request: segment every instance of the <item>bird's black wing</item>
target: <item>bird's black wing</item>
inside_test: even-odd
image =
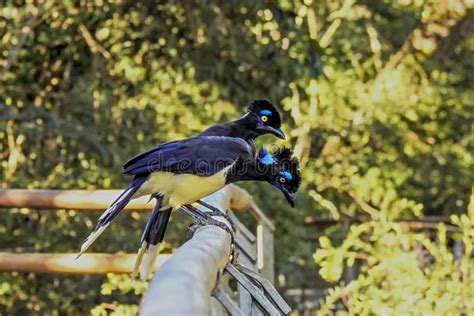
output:
[[[182,142],[180,141],[171,141],[173,142],[168,142],[160,145],[157,147],[152,148],[148,150],[137,155],[129,160],[123,165],[124,173],[132,166],[149,157],[163,148],[167,148],[169,150],[174,146],[178,147],[176,143]]]
[[[236,138],[217,136],[199,136],[193,138],[167,143],[137,156],[132,159],[124,165],[124,173],[132,175],[142,175],[157,171],[164,171],[182,174],[194,174],[202,176],[210,176],[231,165],[239,159],[252,159],[254,156],[254,150],[249,144],[240,138]]]

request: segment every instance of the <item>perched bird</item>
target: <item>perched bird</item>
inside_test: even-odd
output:
[[[123,173],[130,174],[135,176],[127,188],[108,209],[101,217],[94,232],[83,243],[79,256],[91,245],[125,206],[131,198],[149,194],[156,199],[156,205],[160,205],[161,209],[156,207],[149,220],[142,238],[142,244],[154,245],[162,241],[172,209],[176,209],[178,205],[187,203],[172,202],[171,207],[167,207],[170,201],[162,200],[171,197],[171,194],[163,194],[162,189],[159,185],[154,189],[155,182],[160,182],[163,187],[167,180],[162,177],[157,181],[148,176],[154,171],[146,170],[148,165],[137,168],[137,164],[147,159],[152,160],[162,156],[165,151],[170,154],[165,158],[170,160],[171,164],[180,165],[174,171],[167,167],[168,162],[162,166],[154,161],[149,163],[160,166],[158,171],[169,171],[175,175],[184,174],[193,174],[203,177],[214,175],[214,170],[186,170],[188,167],[180,168],[188,163],[193,163],[189,157],[193,157],[192,148],[186,148],[185,156],[172,156],[178,153],[184,154],[178,150],[174,152],[177,144],[183,144],[186,140],[175,142],[167,143],[137,156],[125,164]],[[249,105],[247,113],[237,120],[227,123],[212,126],[196,137],[225,136],[245,140],[248,145],[247,152],[255,156],[256,148],[254,142],[256,137],[270,133],[285,140],[285,136],[281,129],[281,120],[279,112],[272,103],[266,100],[255,100]],[[189,182],[187,189],[193,190],[202,198],[215,191],[211,187],[207,188],[210,193],[204,194],[207,189],[198,183],[192,184],[193,180],[204,180],[197,177]],[[142,246],[136,263],[139,265],[144,251],[148,248]],[[216,163],[214,167],[220,168],[226,164],[221,160]],[[201,149],[199,141],[194,138],[195,149]],[[192,195],[188,195],[189,203],[194,202]],[[210,145],[207,138],[200,141],[205,144]],[[267,164],[270,161],[267,154],[266,159]],[[150,193],[143,194],[147,188]],[[185,179],[178,179],[177,183]],[[288,194],[283,191],[289,200]],[[229,181],[234,179],[229,176]],[[186,195],[190,191],[186,190]],[[154,261],[152,256],[150,261]],[[198,159],[207,159],[201,157]],[[196,190],[200,188],[204,190]]]
[[[241,117],[234,121],[222,124],[215,125],[209,128],[200,134],[200,136],[222,136],[242,138],[247,141],[251,141],[262,135],[268,134],[272,134],[282,139],[285,139],[285,135],[281,129],[281,119],[280,114],[273,104],[269,101],[265,100],[256,100],[251,102],[246,113]]]
[[[274,156],[264,149],[256,156],[255,149],[252,145],[240,138],[216,136],[199,136],[179,141],[169,142],[139,155],[132,159],[124,165],[124,173],[135,176],[129,185],[104,213],[100,218],[94,232],[84,241],[79,255],[85,252],[88,248],[115,218],[131,199],[146,195],[150,195],[156,199],[156,204],[143,234],[137,262],[136,269],[140,268],[140,274],[143,279],[147,277],[158,253],[160,243],[163,239],[171,212],[186,204],[190,204],[222,188],[227,184],[239,181],[248,180],[267,181],[282,191],[290,204],[294,204],[294,194],[299,186],[300,178],[297,161],[289,156],[291,151],[285,150],[278,152]]]
[[[256,152],[256,147],[254,141],[257,137],[267,134],[272,134],[282,139],[285,139],[285,135],[281,129],[281,119],[280,114],[274,105],[270,101],[263,99],[252,101],[248,107],[248,111],[237,120],[227,123],[214,125],[197,136],[222,136],[238,138],[245,140],[251,148],[251,152]],[[145,247],[143,247],[144,243],[151,244],[155,244],[162,241],[166,228],[165,222],[169,222],[169,213],[153,212],[144,233],[142,240],[142,246],[138,256],[135,271],[140,264]],[[197,199],[197,202],[212,210],[217,211],[217,214],[223,214],[212,206]],[[152,265],[157,256],[149,256]],[[272,161],[267,154],[266,162]],[[290,197],[288,195],[287,200],[293,205]],[[233,181],[229,176],[229,183]],[[150,264],[146,263],[142,266],[147,266]],[[226,226],[221,226],[219,227],[226,228]]]

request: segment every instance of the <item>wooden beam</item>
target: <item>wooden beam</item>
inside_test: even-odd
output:
[[[225,270],[239,282],[247,291],[251,293],[252,297],[256,300],[269,315],[280,315],[282,314],[274,305],[264,294],[264,292],[260,290],[260,288],[247,278],[243,273],[236,269],[234,265],[230,264],[225,267]]]
[[[111,254],[85,254],[76,260],[76,253],[51,254],[45,253],[0,253],[0,272],[25,272],[46,273],[92,275],[104,275],[108,273],[131,273],[135,262],[136,254],[113,255]],[[156,267],[161,266],[171,255],[159,255],[157,262]]]
[[[123,190],[63,190],[25,189],[0,189],[0,208],[26,208],[40,210],[54,210],[61,209],[83,211],[104,211],[120,194]],[[247,210],[258,221],[264,223],[272,232],[275,228],[271,221],[253,200],[250,194],[245,190],[235,185],[231,184],[226,186],[232,192],[229,206],[232,210],[239,211]],[[125,208],[125,210],[142,211],[148,211],[152,209],[154,203],[149,203],[149,196],[133,199]]]
[[[0,189],[0,207],[7,208],[26,208],[42,210],[67,209],[86,211],[101,211],[106,209],[120,194],[123,190],[46,190],[36,189],[32,190],[24,189]],[[235,210],[244,210],[250,206],[251,198],[248,192],[234,185],[229,185],[234,193],[231,202],[230,207]],[[154,203],[148,203],[149,196],[133,199],[124,209],[133,211],[152,210]]]
[[[38,190],[16,189],[2,189],[0,192],[0,207],[9,208],[51,209],[60,209],[89,210],[93,211],[104,210],[113,202],[122,191],[120,190]],[[145,197],[133,200],[127,205],[126,209],[131,210],[149,210],[153,208],[153,203],[147,204],[148,199]]]

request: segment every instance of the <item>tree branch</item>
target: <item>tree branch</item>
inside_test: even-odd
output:
[[[97,42],[87,28],[82,22],[79,26],[79,30],[84,39],[89,47],[92,53],[96,54],[99,53],[106,59],[109,60],[112,58],[111,54]]]

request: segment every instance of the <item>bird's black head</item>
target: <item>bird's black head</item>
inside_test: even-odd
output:
[[[264,171],[266,180],[282,192],[290,205],[294,207],[295,204],[294,199],[295,194],[298,190],[301,183],[301,174],[298,159],[294,156],[291,149],[284,147],[270,153],[265,149],[260,149],[257,159],[260,168]]]
[[[263,135],[269,133],[274,135],[282,139],[285,139],[285,135],[281,129],[281,119],[280,114],[274,105],[270,101],[264,100],[255,100],[250,104],[248,108],[248,112],[240,119],[245,121],[247,127],[255,132],[257,136]]]

